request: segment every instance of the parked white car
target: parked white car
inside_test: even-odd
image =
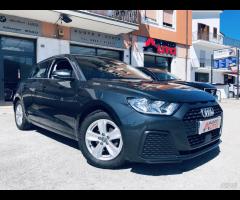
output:
[[[235,98],[233,97],[237,96],[237,85],[235,84],[229,84],[229,98]]]

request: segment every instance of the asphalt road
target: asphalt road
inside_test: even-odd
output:
[[[86,161],[79,150],[76,142],[46,131],[40,129],[36,130],[23,132],[18,130],[15,125],[12,108],[7,106],[0,106],[0,189],[15,189],[19,190],[24,189],[98,189],[137,189],[141,190],[146,189],[213,189],[240,189],[240,102],[231,100],[221,103],[224,111],[224,125],[222,138],[223,142],[220,146],[220,150],[216,150],[195,159],[178,164],[159,164],[155,165],[139,164],[128,164],[124,168],[116,170],[105,170],[92,167]]]

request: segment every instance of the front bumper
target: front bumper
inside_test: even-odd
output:
[[[166,116],[146,115],[138,113],[130,108],[127,116],[121,118],[123,137],[126,156],[127,160],[134,162],[155,163],[166,163],[179,162],[199,156],[218,147],[221,142],[220,138],[222,127],[213,131],[199,135],[198,132],[198,122],[203,119],[189,119],[193,116],[198,116],[197,110],[204,107],[208,107],[212,106],[218,108],[218,110],[213,118],[219,116],[223,117],[222,110],[216,102],[189,104],[185,103],[181,107],[173,116]],[[190,111],[194,114],[189,115]]]

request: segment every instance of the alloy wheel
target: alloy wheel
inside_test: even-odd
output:
[[[121,151],[123,146],[122,135],[120,130],[116,124],[112,121],[107,119],[102,119],[94,121],[89,127],[88,127],[85,138],[85,142],[88,150],[91,154],[91,155],[97,159],[105,161],[109,161],[114,159],[115,158],[119,155]]]

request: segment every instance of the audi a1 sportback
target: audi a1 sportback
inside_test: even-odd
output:
[[[203,91],[184,85],[172,82],[157,82],[139,70],[122,62],[108,58],[74,55],[59,55],[40,62],[34,69],[29,78],[20,84],[14,98],[15,119],[17,127],[21,130],[30,129],[32,124],[78,141],[81,151],[90,164],[102,168],[116,168],[122,166],[125,161],[151,163],[161,163],[178,162],[198,156],[219,146],[223,119],[223,111],[212,95]]]

